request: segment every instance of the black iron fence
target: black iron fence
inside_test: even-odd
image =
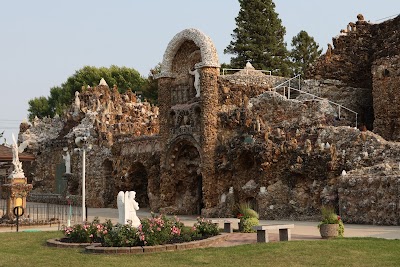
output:
[[[21,219],[22,224],[49,224],[54,223],[63,224],[67,225],[68,223],[75,224],[80,222],[82,218],[82,208],[74,205],[62,204],[42,203],[28,202],[25,210],[24,215]],[[7,205],[7,200],[3,199],[0,199],[0,219],[6,213]]]

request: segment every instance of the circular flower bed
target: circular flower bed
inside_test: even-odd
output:
[[[200,246],[208,243],[202,240],[219,234],[218,226],[210,221],[203,218],[197,218],[197,222],[191,227],[185,227],[178,217],[169,218],[164,215],[157,215],[152,213],[152,217],[143,219],[140,226],[136,228],[128,224],[124,225],[119,224],[113,225],[109,219],[102,223],[97,219],[90,223],[78,224],[71,227],[65,227],[63,231],[65,236],[63,239],[52,241],[53,246],[63,247],[57,243],[55,246],[54,242],[64,243],[67,247],[67,244],[86,244],[86,246],[95,243],[99,243],[94,246],[90,246],[92,251],[90,252],[96,252],[100,246],[104,249],[99,253],[113,253],[117,250],[111,248],[125,248],[117,251],[125,251],[117,253],[128,253],[153,252],[155,246],[163,245],[162,250],[171,250],[180,249],[177,247],[187,248],[191,247],[178,244],[193,241],[200,241],[191,246]],[[136,250],[131,248],[137,247]],[[154,247],[151,249],[147,247]]]

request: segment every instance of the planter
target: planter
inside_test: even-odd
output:
[[[322,224],[320,227],[320,233],[322,238],[326,239],[333,238],[338,236],[338,229],[339,225],[337,224]]]

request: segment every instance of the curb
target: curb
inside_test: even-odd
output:
[[[89,253],[104,254],[132,254],[151,253],[171,251],[185,250],[190,249],[207,247],[216,243],[227,240],[228,234],[224,233],[224,234],[197,241],[194,241],[183,243],[170,244],[153,246],[123,247],[103,247],[97,244],[90,244],[85,247],[85,251]]]

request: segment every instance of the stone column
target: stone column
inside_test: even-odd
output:
[[[217,81],[219,73],[219,68],[211,67],[203,67],[200,72],[200,81],[201,95],[200,97],[202,109],[201,128],[202,166],[201,166],[203,182],[203,194],[205,210],[203,215],[208,216],[212,212],[210,209],[218,204],[217,179],[215,175],[215,169],[214,165],[215,157],[215,150],[217,142],[217,128],[218,94],[218,83]]]
[[[160,197],[159,199],[162,203],[154,203],[149,199],[150,203],[150,207],[158,207],[162,206],[164,207],[170,205],[171,196],[170,194],[172,193],[171,188],[167,188],[169,184],[163,181],[168,180],[170,175],[168,171],[169,167],[170,166],[166,166],[167,162],[168,143],[170,136],[170,131],[168,123],[169,115],[171,104],[171,97],[172,83],[174,79],[170,77],[163,77],[158,79],[158,83],[159,115],[160,139],[161,149],[162,153],[160,153],[160,191]]]

